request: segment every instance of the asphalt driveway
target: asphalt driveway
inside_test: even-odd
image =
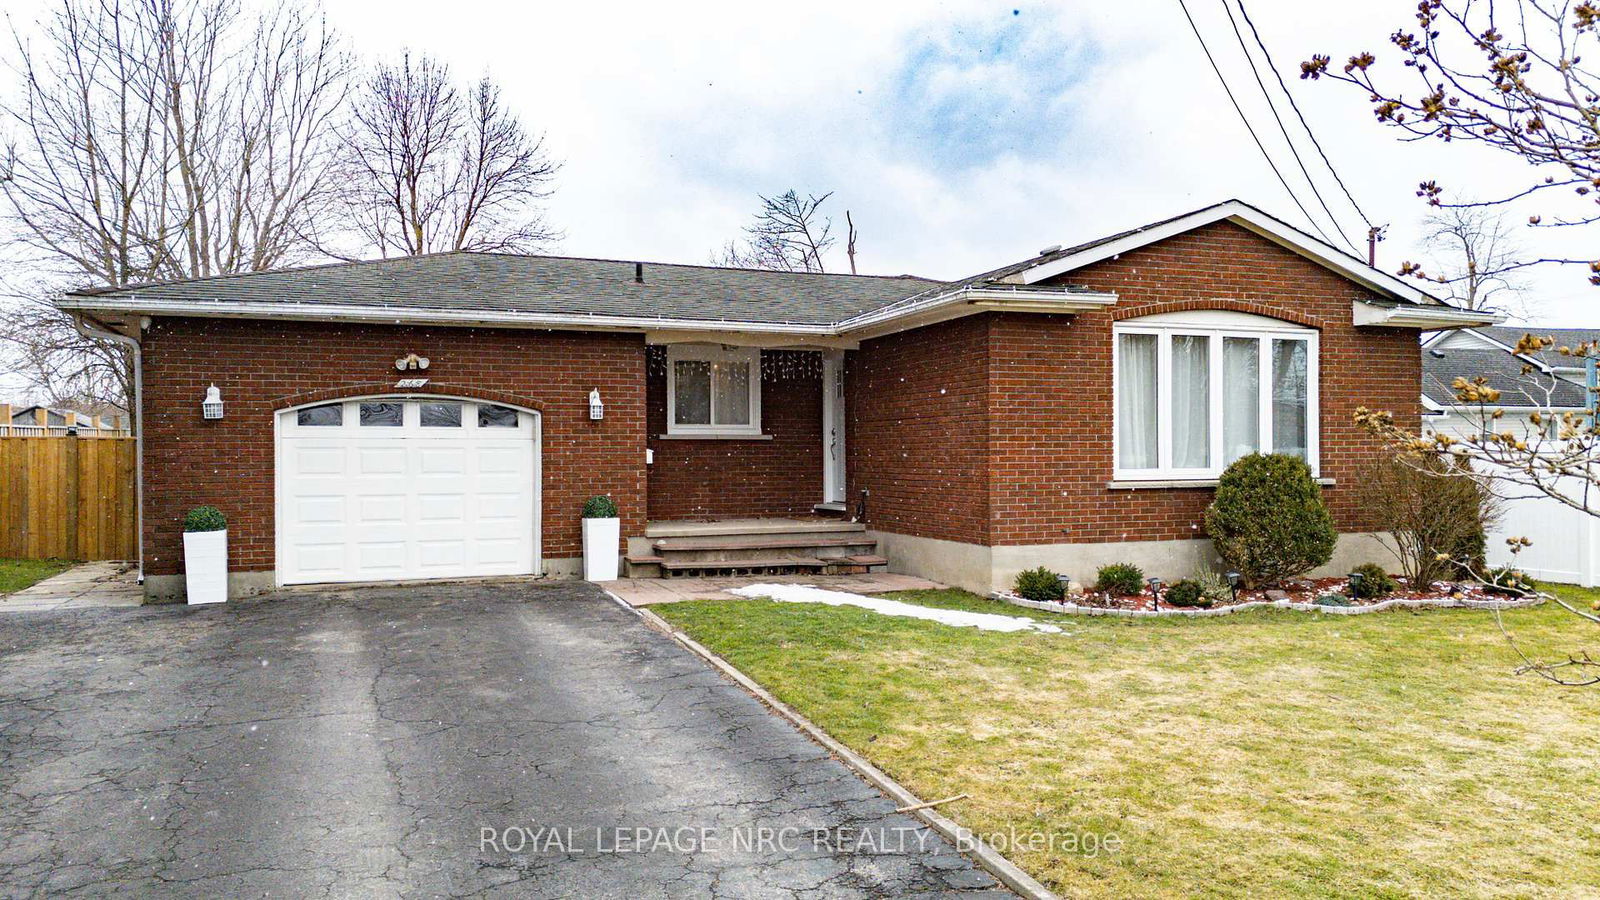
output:
[[[894,896],[995,891],[995,881],[760,704],[588,584],[460,585],[290,593],[221,606],[16,613],[0,618],[0,895],[68,892],[224,896],[402,896],[480,894],[605,897],[764,896]]]

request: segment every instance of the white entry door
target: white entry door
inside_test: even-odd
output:
[[[420,579],[474,576],[534,574],[538,570],[539,420],[537,414],[497,405],[442,398],[381,397],[337,402],[278,413],[276,462],[278,582],[283,584]]]

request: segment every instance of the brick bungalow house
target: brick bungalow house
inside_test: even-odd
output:
[[[1321,480],[1342,537],[1333,567],[1381,558],[1351,485],[1375,445],[1350,422],[1359,404],[1419,415],[1419,331],[1491,324],[1492,318],[1454,308],[1247,205],[1232,201],[958,281],[772,272],[606,260],[454,253],[70,293],[60,303],[89,330],[138,344],[142,386],[142,569],[153,600],[182,594],[181,518],[190,507],[212,503],[229,516],[229,562],[234,595],[282,584],[518,574],[574,575],[579,569],[581,503],[597,493],[616,500],[629,567],[637,574],[776,568],[818,572],[874,563],[981,591],[1008,583],[1016,571],[1042,563],[1083,581],[1103,562],[1129,560],[1170,579],[1210,561],[1201,516],[1225,463],[1257,448],[1303,454]],[[214,383],[226,406],[222,419],[203,419],[200,401]]]

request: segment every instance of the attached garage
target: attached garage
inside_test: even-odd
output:
[[[537,574],[539,567],[540,418],[535,412],[463,399],[395,396],[362,398],[300,407],[277,412],[275,457],[278,584],[385,581],[481,576]]]

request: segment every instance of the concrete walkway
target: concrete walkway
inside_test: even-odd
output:
[[[943,588],[947,585],[912,576],[886,573],[872,573],[857,575],[817,576],[756,576],[701,578],[669,578],[619,579],[598,585],[636,608],[655,604],[707,599],[743,599],[730,590],[758,583],[783,583],[808,585],[826,589],[869,595],[899,591]]]
[[[137,570],[131,563],[112,561],[95,561],[81,564],[15,593],[0,595],[0,612],[119,607],[135,607],[143,604],[143,591],[137,582]]]

